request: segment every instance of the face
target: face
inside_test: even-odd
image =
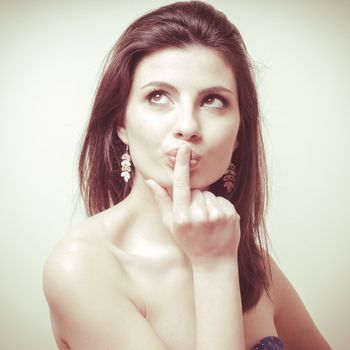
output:
[[[240,121],[236,83],[233,71],[214,50],[200,46],[191,46],[183,49],[169,48],[158,51],[145,57],[136,68],[126,111],[124,127],[118,130],[118,134],[125,144],[129,144],[130,153],[135,170],[135,181],[152,178],[165,188],[171,188],[176,154],[177,149],[184,143],[188,144],[192,150],[191,154],[190,177],[191,188],[201,189],[206,188],[220,178],[229,166],[233,152],[237,145],[236,138]]]

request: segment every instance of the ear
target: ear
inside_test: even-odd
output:
[[[119,127],[117,131],[118,137],[122,140],[124,144],[128,144],[128,140],[126,131],[125,127]]]

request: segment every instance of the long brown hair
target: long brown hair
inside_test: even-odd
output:
[[[267,195],[265,158],[260,126],[260,118],[257,93],[253,77],[253,69],[245,45],[237,28],[228,20],[224,14],[214,9],[211,5],[198,1],[176,2],[162,7],[139,18],[126,29],[112,49],[105,69],[99,84],[82,148],[79,164],[80,188],[88,214],[93,215],[106,209],[124,199],[128,194],[132,185],[132,177],[127,188],[120,174],[120,157],[126,147],[117,135],[117,129],[124,124],[124,116],[135,69],[142,58],[158,50],[171,47],[183,48],[195,44],[214,49],[231,67],[236,77],[240,112],[240,127],[238,137],[239,146],[231,157],[237,169],[235,189],[229,197],[224,191],[220,180],[210,186],[210,190],[217,195],[225,196],[233,203],[241,218],[241,238],[238,257],[240,276],[240,284],[243,310],[247,311],[257,303],[263,291],[268,291],[269,281],[268,265],[264,258],[263,248],[267,249],[264,219]]]

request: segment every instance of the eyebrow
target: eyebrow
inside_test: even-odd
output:
[[[168,83],[160,81],[154,81],[144,85],[141,89],[143,89],[149,87],[153,87],[164,88],[174,92],[178,93],[178,90],[172,85]],[[233,91],[222,86],[214,86],[212,87],[206,88],[200,91],[201,94],[212,93],[221,93],[225,92],[228,93],[233,94]]]

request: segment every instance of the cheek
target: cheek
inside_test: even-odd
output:
[[[147,153],[152,156],[154,149],[159,149],[161,142],[164,137],[164,132],[158,127],[152,127],[151,125],[143,123],[133,123],[132,127],[129,130],[128,136],[130,144],[130,148],[134,148],[136,150],[140,153]]]
[[[215,164],[216,170],[219,173],[223,174],[229,166],[236,144],[236,140],[238,131],[239,123],[234,123],[225,127],[215,131],[217,132],[212,134],[216,136],[214,142],[214,147],[210,150],[211,162]]]
[[[151,132],[147,122],[142,114],[142,112],[135,108],[129,110],[126,120],[126,129],[129,142],[131,147],[134,145],[147,142],[147,137]]]
[[[228,123],[224,123],[218,127],[212,126],[214,127],[209,128],[209,133],[208,137],[211,137],[214,147],[215,151],[218,152],[218,151],[222,152],[222,156],[228,154],[232,154],[236,141],[239,126],[239,122],[235,120],[235,121]]]
[[[225,139],[224,139],[222,143],[219,144],[217,149],[215,153],[216,153],[214,161],[217,163],[217,168],[218,172],[223,174],[225,172],[229,165],[231,161],[233,152],[234,151],[235,139],[232,135],[230,135]]]
[[[161,152],[161,148],[160,146],[161,142],[164,137],[164,131],[161,124],[155,119],[154,115],[148,115],[144,111],[136,110],[134,108],[133,114],[129,113],[126,125],[127,134],[130,148],[130,152],[135,168],[144,169],[151,164],[153,168],[159,161],[158,159]]]
[[[133,137],[134,141],[150,139],[154,141],[158,137],[162,135],[164,127],[164,122],[161,116],[155,114],[151,112],[140,103],[137,105],[131,106],[128,112],[126,120],[126,125],[128,136]]]

